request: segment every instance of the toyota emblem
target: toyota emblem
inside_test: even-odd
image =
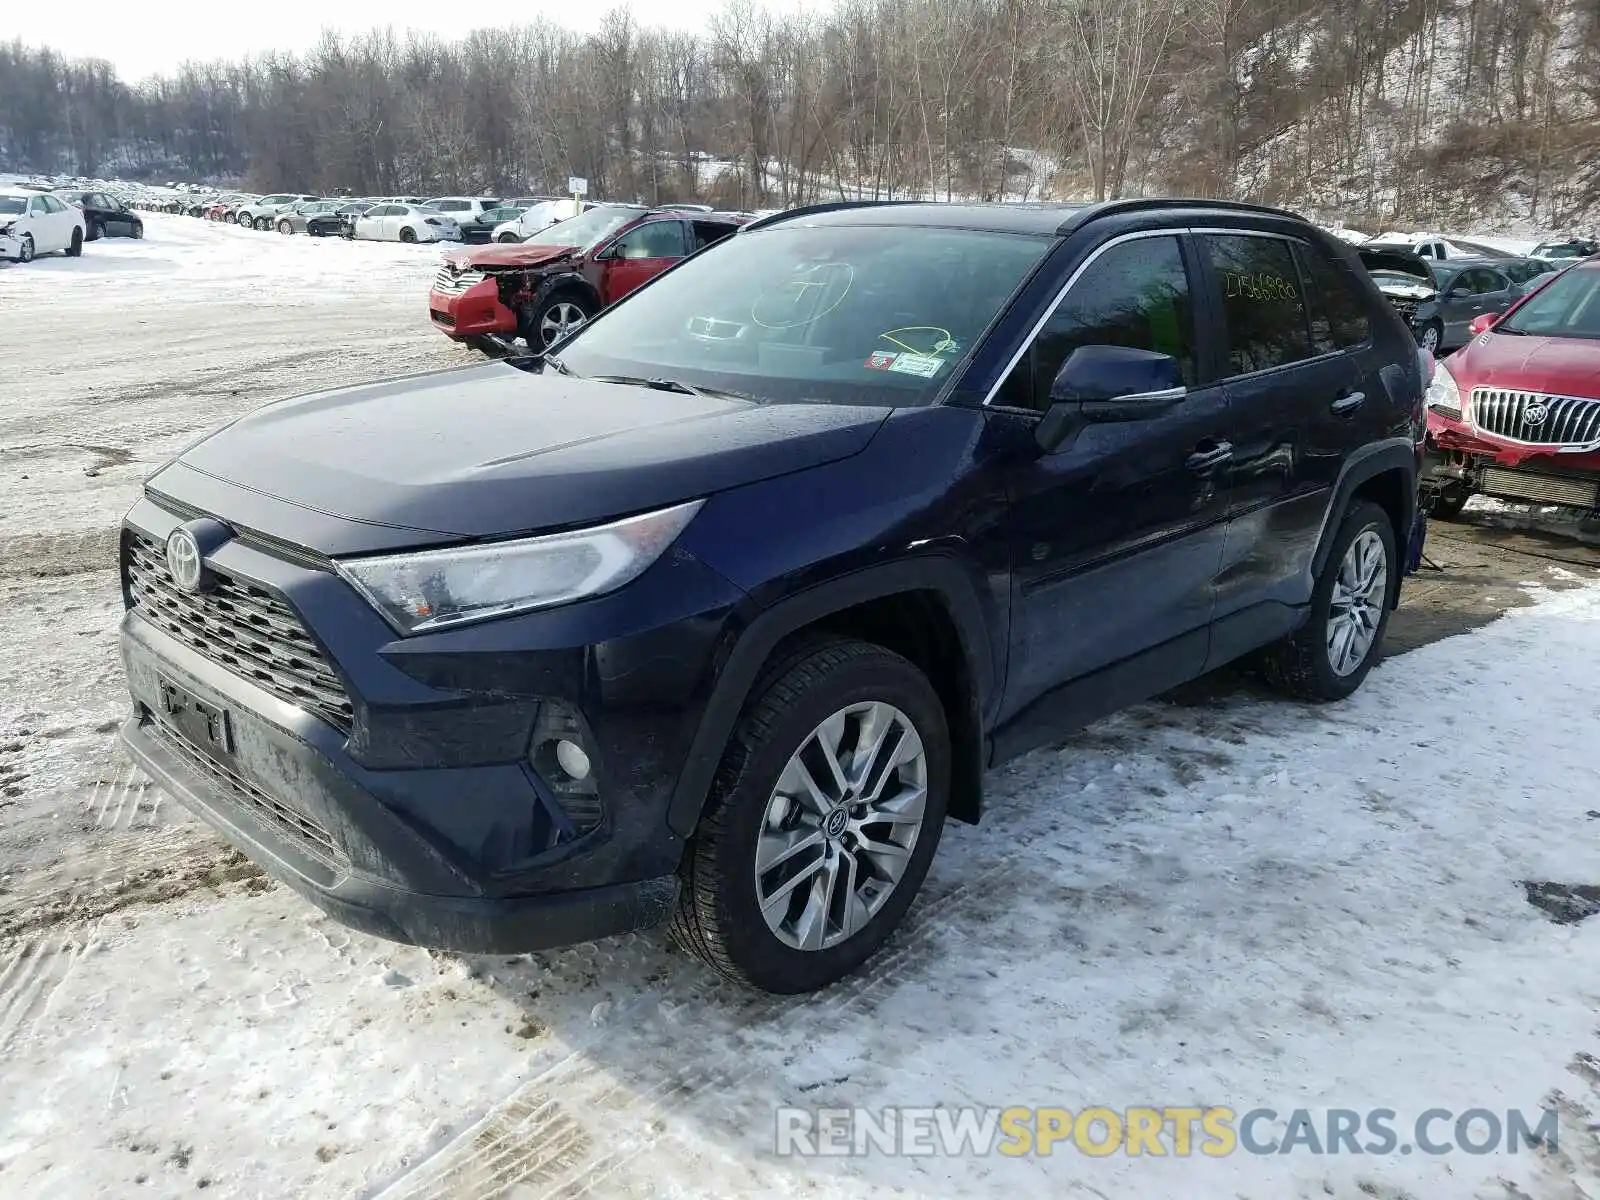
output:
[[[1542,424],[1546,418],[1548,412],[1547,407],[1541,404],[1531,404],[1524,410],[1524,423],[1530,427],[1536,427]]]
[[[174,584],[183,591],[194,593],[201,590],[203,571],[201,552],[195,537],[188,529],[181,526],[171,532],[166,543],[166,562]]]

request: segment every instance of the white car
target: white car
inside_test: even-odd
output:
[[[425,202],[427,206],[451,216],[458,224],[473,221],[482,213],[500,206],[498,199],[452,196],[431,198]]]
[[[398,241],[407,243],[463,240],[460,230],[454,219],[428,206],[391,203],[379,203],[360,215],[354,222],[354,238],[364,240]]]
[[[320,197],[304,194],[273,194],[241,204],[234,213],[238,225],[264,230],[272,229],[277,216],[298,203],[316,201]]]
[[[589,202],[578,202],[580,207],[575,208],[573,199],[562,199],[539,202],[530,207],[518,219],[497,225],[491,235],[494,242],[519,242],[563,220],[595,206]]]
[[[61,251],[72,257],[80,256],[86,233],[84,214],[81,209],[47,193],[24,191],[0,190],[0,257],[17,262],[30,262],[36,255]]]

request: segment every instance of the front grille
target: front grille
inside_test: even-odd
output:
[[[168,570],[162,545],[129,530],[124,540],[124,577],[134,606],[140,615],[201,655],[348,734],[353,726],[353,707],[341,681],[293,611],[279,596],[263,588],[212,569],[215,585],[208,591],[193,593],[177,589]]]
[[[1477,428],[1487,433],[1532,445],[1587,445],[1600,439],[1600,400],[1497,388],[1477,388],[1472,391],[1472,419]],[[1529,422],[1530,411],[1537,415],[1537,419]]]
[[[1389,303],[1408,325],[1414,323],[1419,304],[1418,300],[1389,296],[1385,296]]]
[[[1600,499],[1600,478],[1549,474],[1499,467],[1487,467],[1483,472],[1481,490],[1499,497],[1592,510]]]
[[[456,272],[446,265],[437,272],[433,285],[433,291],[443,295],[460,295],[487,277],[484,272],[475,270]]]
[[[329,831],[316,821],[277,799],[227,765],[196,747],[176,731],[159,720],[151,719],[148,725],[166,748],[214,785],[228,798],[292,839],[310,854],[331,865],[342,865],[346,860]]]

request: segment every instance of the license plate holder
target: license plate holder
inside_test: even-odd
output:
[[[158,677],[163,719],[188,741],[212,755],[232,755],[233,743],[230,717],[227,709],[203,701],[186,689],[164,678]]]

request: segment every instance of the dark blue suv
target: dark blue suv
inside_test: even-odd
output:
[[[541,356],[405,378],[280,402],[230,424],[155,473],[123,529],[124,656],[135,708],[122,736],[145,769],[273,874],[349,924],[397,940],[468,951],[516,952],[668,922],[676,939],[720,972],[774,992],[817,989],[862,964],[895,928],[922,883],[946,819],[979,820],[985,768],[1248,653],[1290,694],[1325,701],[1353,692],[1378,656],[1414,511],[1424,380],[1416,344],[1346,246],[1286,212],[1211,202],[1138,201],[1084,207],[838,204],[780,214],[678,265]]]

